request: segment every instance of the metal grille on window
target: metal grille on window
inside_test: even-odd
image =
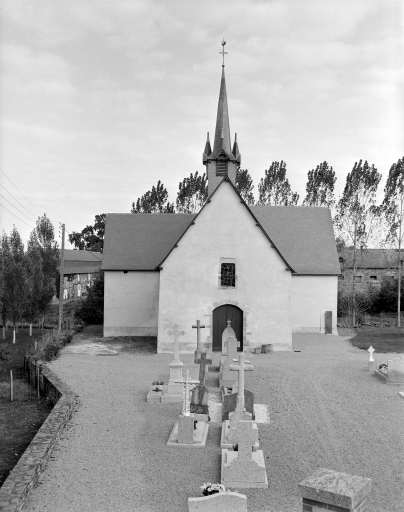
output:
[[[235,287],[235,264],[233,263],[222,263],[221,266],[221,286],[231,287]]]

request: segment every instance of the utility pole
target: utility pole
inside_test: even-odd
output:
[[[59,309],[58,330],[60,334],[62,332],[63,318],[63,312],[64,290],[64,256],[65,234],[65,224],[62,224],[62,239],[60,255],[60,268],[59,301]]]

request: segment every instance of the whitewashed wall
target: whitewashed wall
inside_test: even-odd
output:
[[[291,273],[286,270],[286,265],[270,243],[229,184],[224,182],[184,236],[162,265],[163,269],[160,273],[160,287],[158,333],[158,352],[172,352],[173,337],[168,334],[171,322],[178,323],[186,335],[180,337],[181,351],[194,351],[196,346],[196,330],[191,327],[197,319],[209,325],[211,319],[206,314],[213,309],[214,302],[233,301],[242,309],[248,311],[246,331],[248,344],[252,347],[272,342],[275,350],[291,350],[292,344],[291,299]],[[221,257],[228,258],[236,258],[236,270],[237,280],[235,289],[218,289],[218,279]],[[203,332],[204,341],[209,333],[206,328]]]
[[[157,329],[159,294],[159,272],[130,271],[126,274],[122,271],[105,271],[104,310],[104,336],[157,336]]]
[[[338,276],[292,276],[292,324],[293,332],[320,332],[324,333],[325,327],[325,311],[332,311],[332,324],[333,334],[337,334],[337,300]]]

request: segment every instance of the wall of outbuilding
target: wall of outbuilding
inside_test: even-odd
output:
[[[125,273],[121,271],[105,271],[104,296],[104,336],[157,336],[159,293],[159,272],[151,271],[129,271]]]
[[[193,351],[196,347],[196,330],[191,327],[198,318],[204,325],[210,325],[212,311],[218,304],[233,303],[242,309],[245,317],[245,344],[252,348],[267,343],[272,343],[275,350],[291,350],[292,344],[291,303],[291,272],[286,270],[286,264],[278,254],[232,188],[230,184],[224,182],[219,188],[181,240],[164,262],[160,275],[160,287],[158,333],[158,352],[173,352],[173,336],[169,334],[173,323],[178,323],[185,334],[180,337],[180,351]],[[236,266],[236,288],[221,288],[219,284],[220,258],[234,258]],[[204,342],[210,333],[210,329],[203,329]]]
[[[333,334],[337,334],[337,300],[338,276],[298,276],[294,275],[292,278],[292,326],[293,332],[319,332],[324,333],[325,329],[325,311],[332,311],[332,326]]]

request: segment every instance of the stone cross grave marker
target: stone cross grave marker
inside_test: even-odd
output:
[[[368,350],[368,351],[370,355],[368,363],[368,371],[373,372],[374,372],[376,365],[376,364],[373,357],[373,352],[375,352],[375,350],[371,345]]]
[[[176,379],[175,383],[182,384],[184,385],[184,398],[182,415],[185,416],[190,416],[190,386],[199,384],[199,379],[198,381],[194,380],[190,380],[189,375],[189,371],[187,368],[185,379],[177,380]]]
[[[235,332],[231,326],[231,321],[227,319],[227,326],[224,330],[222,336],[222,353],[223,355],[227,354],[228,350],[228,341],[231,336],[236,337],[236,336]]]
[[[374,361],[373,356],[373,352],[374,354],[375,350],[371,345],[367,351],[370,353],[369,362],[370,362]]]
[[[180,362],[179,355],[179,336],[183,335],[186,333],[183,331],[179,331],[179,326],[178,324],[174,324],[173,329],[167,333],[170,335],[174,335],[174,362]]]
[[[212,359],[207,358],[207,356],[206,352],[201,352],[200,359],[195,359],[194,363],[199,364],[199,377],[200,385],[205,385],[206,364],[207,365],[212,364]]]
[[[192,328],[196,328],[197,330],[197,350],[201,352],[203,351],[202,343],[201,340],[200,331],[201,329],[206,327],[205,325],[201,325],[200,322],[200,320],[196,320],[196,325],[192,325]]]
[[[258,430],[253,428],[253,421],[240,421],[238,426],[236,439],[238,444],[238,454],[237,461],[252,461],[252,449],[258,439]]]
[[[238,391],[237,404],[236,411],[245,411],[244,381],[244,371],[253,371],[253,365],[249,364],[248,365],[249,361],[245,361],[245,357],[243,351],[239,356],[238,364],[231,364],[229,368],[232,371],[238,371]],[[238,361],[235,359],[233,360],[236,362]]]

